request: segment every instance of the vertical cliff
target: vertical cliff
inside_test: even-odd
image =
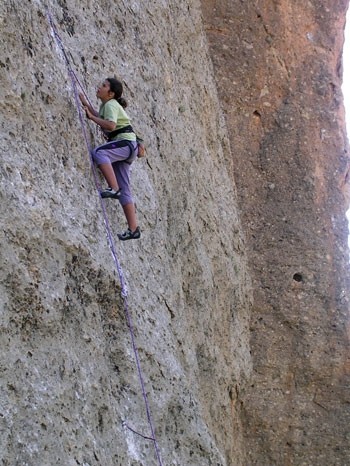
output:
[[[254,303],[250,324],[253,371],[247,392],[242,396],[245,440],[248,453],[247,464],[310,465],[344,465],[350,462],[348,429],[349,421],[349,261],[347,245],[348,229],[346,219],[349,160],[341,92],[343,34],[347,1],[315,2],[260,1],[252,2],[202,0],[203,11],[219,95],[225,113],[232,149],[234,178],[237,188],[240,214],[247,240],[247,251],[253,282]]]
[[[132,164],[132,185],[143,238],[135,242],[114,243],[128,291],[127,301],[159,451],[164,465],[192,466],[305,465],[345,465],[348,460],[349,385],[348,336],[348,273],[347,226],[345,221],[348,156],[340,89],[342,38],[347,2],[298,3],[185,0],[119,2],[62,0],[17,2],[10,0],[1,7],[1,127],[0,346],[0,457],[3,465],[145,466],[158,464],[152,442],[132,432],[128,426],[147,437],[151,434],[129,331],[119,279],[106,236],[105,225],[65,61],[50,28],[47,13],[51,13],[72,65],[95,105],[96,84],[114,74],[123,80],[133,125],[146,141],[149,156]],[[109,200],[104,203],[112,236],[126,228],[124,216],[118,203]],[[85,123],[90,147],[103,142],[93,125]]]
[[[245,255],[244,239],[236,204],[237,197],[231,178],[230,147],[212,73],[199,4],[192,2],[121,2],[33,1],[22,4],[11,1],[2,6],[1,91],[2,95],[1,232],[1,457],[3,465],[151,465],[157,462],[152,442],[132,433],[125,424],[148,437],[150,432],[114,262],[109,248],[99,198],[96,191],[66,63],[50,29],[47,12],[51,13],[72,65],[95,105],[96,86],[106,77],[115,74],[123,80],[133,124],[148,143],[148,159],[135,162],[132,173],[132,183],[142,235],[141,241],[115,244],[128,290],[128,303],[152,418],[164,465],[243,464],[241,428],[236,398],[238,389],[249,377],[248,319],[251,294]],[[104,202],[113,236],[126,228],[125,219],[118,202]],[[87,128],[91,146],[103,142],[88,123]]]

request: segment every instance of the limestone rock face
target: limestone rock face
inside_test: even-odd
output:
[[[290,5],[285,2],[158,1],[110,2],[59,0],[19,2],[9,0],[0,10],[2,49],[0,55],[1,122],[0,213],[2,224],[0,240],[0,457],[3,465],[54,466],[144,466],[160,464],[151,433],[128,321],[130,317],[144,388],[162,464],[182,466],[305,465],[345,465],[348,461],[349,387],[347,229],[345,218],[348,156],[340,88],[342,32],[347,2]],[[148,157],[132,164],[132,185],[142,237],[137,242],[113,243],[118,263],[111,254],[105,219],[112,238],[127,227],[119,203],[109,199],[101,205],[96,186],[104,182],[92,169],[88,149],[104,141],[90,121],[81,127],[71,75],[73,71],[97,108],[96,87],[106,77],[116,75],[122,79],[133,125],[146,141]],[[48,14],[52,16],[71,66],[71,73],[51,29]]]
[[[156,438],[164,465],[235,465],[242,443],[237,390],[249,377],[251,367],[248,336],[251,289],[248,277],[243,234],[236,205],[237,196],[231,178],[231,161],[225,121],[221,113],[201,19],[200,5],[192,2],[48,2],[34,1],[22,4],[11,1],[2,6],[1,19],[2,48],[1,55],[1,221],[1,398],[1,459],[3,465],[126,466],[158,464],[152,442],[132,433],[126,425],[147,437],[151,435],[114,260],[107,241],[104,220],[75,103],[73,89],[64,57],[52,34],[46,10],[49,10],[72,66],[96,107],[96,86],[107,77],[116,74],[124,81],[129,112],[137,131],[143,135],[148,147],[148,158],[133,163],[132,183],[142,237],[138,242],[114,243],[128,292],[127,300]],[[113,238],[127,227],[119,203],[110,200],[104,204]],[[103,143],[92,124],[85,124],[90,146]]]
[[[234,181],[237,186],[239,209],[247,241],[247,251],[253,282],[254,305],[251,313],[250,339],[253,362],[252,377],[242,398],[244,431],[247,456],[246,465],[341,465],[350,464],[349,435],[350,410],[349,362],[349,259],[346,245],[348,230],[346,220],[349,162],[341,89],[343,31],[347,2],[311,2],[265,1],[251,2],[202,0],[203,11],[219,95],[226,118],[232,149]]]

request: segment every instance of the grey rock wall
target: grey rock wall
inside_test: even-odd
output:
[[[147,141],[148,157],[133,164],[132,183],[142,235],[141,241],[115,244],[128,290],[128,303],[148,399],[163,465],[232,465],[245,464],[238,394],[249,377],[251,366],[247,330],[251,295],[243,235],[236,204],[236,192],[231,177],[230,145],[215,86],[198,3],[192,1],[142,2],[48,1],[33,0],[20,3],[8,0],[1,8],[1,155],[0,323],[1,333],[0,456],[3,466],[90,465],[151,465],[158,464],[152,442],[132,433],[125,424],[149,437],[150,432],[114,261],[109,249],[104,222],[66,64],[50,30],[47,11],[51,13],[73,67],[94,103],[97,83],[114,73],[125,82],[125,93],[133,123]],[[121,209],[114,201],[104,202],[113,237],[126,226]],[[90,146],[103,142],[90,123],[86,123]]]
[[[153,442],[133,433],[128,426],[147,437],[151,435],[125,309],[130,313],[147,398],[163,465],[192,466],[310,465],[344,466],[349,463],[349,268],[345,212],[348,207],[349,161],[341,92],[341,53],[347,1],[315,2],[198,0],[133,2],[10,0],[1,6],[0,98],[1,112],[0,216],[2,225],[0,239],[0,459],[3,466],[113,466],[145,466],[159,464]],[[128,293],[125,303],[109,241],[66,63],[51,31],[47,13],[51,13],[72,66],[95,106],[97,84],[111,74],[122,78],[133,124],[147,142],[148,157],[133,164],[132,184],[142,236],[140,241],[114,244]],[[104,204],[112,237],[127,227],[119,204],[108,199]],[[91,123],[85,122],[89,148],[104,142]]]

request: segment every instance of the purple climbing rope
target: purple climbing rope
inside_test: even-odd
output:
[[[55,28],[51,14],[48,11],[47,15],[49,20],[53,35],[65,59],[72,85],[75,100],[84,137],[90,158],[91,167],[93,174],[96,188],[99,194],[100,202],[107,233],[108,240],[120,281],[122,296],[133,348],[137,368],[146,410],[147,417],[151,432],[151,436],[146,436],[134,430],[126,424],[125,425],[130,431],[144,438],[153,442],[159,466],[163,466],[159,449],[156,438],[152,420],[142,372],[131,319],[127,298],[127,290],[122,269],[118,259],[106,211],[103,200],[100,194],[100,188],[96,170],[92,156],[92,153],[88,138],[85,124],[80,102],[77,84],[91,106],[91,104],[84,89],[73,70],[69,59],[63,46],[62,41]]]

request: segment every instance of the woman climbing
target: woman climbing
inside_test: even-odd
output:
[[[109,187],[99,192],[102,198],[111,198],[118,199],[123,208],[128,225],[128,229],[123,233],[118,235],[120,240],[138,239],[141,235],[140,229],[137,224],[134,204],[130,188],[130,171],[131,163],[136,159],[138,151],[136,136],[130,124],[130,120],[124,109],[128,106],[126,100],[122,97],[123,89],[122,83],[118,80],[114,78],[108,78],[98,87],[96,95],[101,101],[101,106],[98,112],[90,105],[83,94],[79,95],[81,101],[85,110],[87,118],[93,121],[103,129],[108,139],[108,142],[95,148],[92,152],[92,156],[102,173]]]

